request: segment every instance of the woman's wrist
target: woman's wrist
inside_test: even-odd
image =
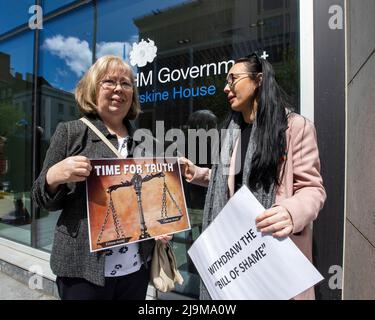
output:
[[[54,166],[47,171],[46,178],[46,187],[47,191],[51,194],[55,194],[56,193],[58,188],[61,183],[58,182],[56,178],[56,176],[54,172]]]
[[[189,165],[189,176],[186,176],[185,178],[187,182],[192,182],[190,181],[194,180],[195,176],[196,176],[198,167],[191,162]]]

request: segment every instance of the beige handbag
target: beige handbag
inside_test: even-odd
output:
[[[175,283],[182,285],[183,279],[181,275],[177,269],[176,259],[172,249],[169,244],[164,244],[160,241],[156,241],[153,253],[151,268],[150,278],[152,283],[158,291],[165,292],[170,291],[175,288]],[[78,119],[83,122],[94,131],[103,142],[116,154],[118,158],[123,158],[121,154],[118,151],[109,141],[88,119],[84,118]]]
[[[173,290],[175,287],[175,283],[182,285],[183,283],[183,279],[177,268],[175,256],[171,247],[169,244],[165,244],[160,241],[156,241],[151,266],[151,272],[150,277],[152,283],[156,289],[162,292],[167,292]]]

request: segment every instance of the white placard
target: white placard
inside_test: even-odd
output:
[[[263,234],[257,231],[255,220],[257,216],[265,210],[245,185],[228,201],[228,203],[210,225],[199,237],[194,243],[188,252],[213,300],[229,300],[236,299],[263,300],[268,299],[285,300],[290,299],[324,279],[311,263],[289,238],[277,239],[268,234]]]

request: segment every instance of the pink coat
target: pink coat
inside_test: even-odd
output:
[[[326,199],[326,194],[320,172],[320,164],[316,133],[313,123],[298,114],[292,114],[288,120],[288,128],[286,132],[287,144],[287,157],[285,165],[285,171],[281,181],[281,185],[276,189],[276,197],[274,206],[281,206],[287,209],[291,215],[294,224],[293,233],[290,237],[311,262],[312,258],[312,223],[317,217]],[[190,182],[198,185],[207,186],[210,178],[210,169],[197,167],[196,173]],[[314,290],[311,288],[295,297],[295,299],[315,299]],[[229,175],[228,182],[229,192],[231,197],[233,195],[234,185],[234,177]],[[233,167],[234,160],[233,157],[231,167]],[[236,154],[235,149],[233,154]]]

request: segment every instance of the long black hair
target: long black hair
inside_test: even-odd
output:
[[[279,175],[283,161],[286,155],[286,130],[288,126],[287,119],[289,111],[292,110],[288,97],[276,81],[274,69],[270,63],[264,59],[260,58],[255,52],[247,57],[236,60],[234,64],[243,63],[246,67],[251,77],[255,82],[257,73],[263,73],[262,80],[256,96],[257,103],[256,120],[257,129],[254,136],[256,145],[256,149],[253,155],[249,185],[252,190],[261,187],[268,191],[273,183],[280,186]]]

